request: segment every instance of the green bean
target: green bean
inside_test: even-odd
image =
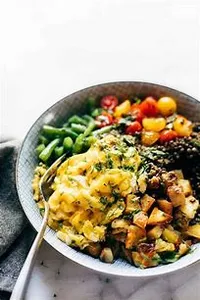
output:
[[[70,124],[74,123],[83,125],[87,126],[87,124],[88,122],[82,118],[77,115],[73,115],[75,116],[70,117],[68,121],[69,125]]]
[[[83,146],[84,139],[84,135],[82,134],[80,134],[77,138],[74,144],[73,149],[73,153],[81,153]]]
[[[96,126],[95,122],[94,121],[93,119],[89,124],[85,131],[84,132],[84,137],[85,137],[91,134],[91,133]]]
[[[101,115],[101,114],[103,110],[102,108],[98,108],[94,109],[91,113],[91,116],[95,118],[96,117],[100,115]]]
[[[38,156],[39,156],[41,152],[45,149],[45,145],[44,144],[40,144],[35,148],[37,149],[35,149]]]
[[[111,126],[106,126],[102,128],[96,130],[92,132],[93,136],[98,136],[96,135],[107,133],[113,129],[114,128],[111,124]]]
[[[45,136],[41,135],[39,135],[39,141],[41,144],[48,145],[49,141]]]
[[[58,128],[48,125],[44,125],[43,128],[43,133],[47,135],[47,136],[52,138],[59,137],[63,137],[70,136],[74,141],[78,136],[78,134],[73,131],[69,128]]]
[[[56,158],[58,158],[64,154],[64,147],[62,146],[59,146],[55,147],[54,151]]]
[[[83,118],[83,119],[87,121],[87,123],[91,123],[89,122],[94,121],[94,118],[88,115],[84,115]]]
[[[59,144],[60,140],[60,139],[57,138],[50,142],[40,154],[39,157],[43,162],[47,162],[47,161],[50,157],[56,146]]]
[[[91,145],[95,143],[97,139],[93,136],[88,136],[90,137],[85,138],[84,143],[84,145],[86,149],[90,148]]]
[[[67,150],[71,150],[73,146],[73,141],[70,137],[66,137],[63,142],[64,149]]]
[[[72,123],[71,125],[71,129],[75,132],[79,134],[84,132],[86,130],[86,126],[80,124]]]
[[[68,136],[72,138],[72,140],[76,140],[76,139],[78,136],[78,134],[73,131],[71,130],[73,129],[67,128],[62,128],[65,129],[65,136]]]

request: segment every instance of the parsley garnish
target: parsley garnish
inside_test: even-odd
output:
[[[106,205],[108,202],[108,200],[106,196],[102,196],[101,198],[100,196],[100,202],[104,205]]]

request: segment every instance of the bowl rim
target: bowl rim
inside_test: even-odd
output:
[[[18,172],[22,150],[27,139],[30,133],[39,119],[43,117],[47,113],[55,106],[59,105],[61,103],[68,97],[72,97],[79,93],[83,92],[88,89],[103,86],[107,86],[117,84],[136,84],[149,85],[160,88],[164,88],[173,92],[177,92],[186,97],[190,98],[191,102],[192,101],[200,104],[200,101],[189,95],[174,88],[164,85],[156,83],[146,81],[128,80],[122,81],[116,81],[106,82],[85,87],[66,96],[62,98],[54,103],[41,114],[37,118],[31,126],[25,135],[19,149],[15,166],[15,179],[17,192],[20,204],[28,220],[31,225],[36,231],[38,234],[38,229],[31,219],[22,200],[21,199],[19,177],[19,170]],[[149,278],[176,272],[182,269],[185,269],[191,266],[195,265],[200,262],[200,258],[191,260],[179,266],[177,266],[172,269],[170,267],[168,270],[167,266],[171,266],[176,263],[171,263],[165,266],[165,270],[158,270],[157,267],[152,268],[148,268],[144,270],[152,270],[152,273],[148,274],[142,273],[144,274],[140,274],[134,273],[134,274],[120,272],[115,272],[112,270],[102,270],[105,268],[99,268],[90,263],[85,264],[84,261],[86,260],[78,260],[71,255],[67,255],[61,250],[56,247],[52,241],[48,239],[46,234],[49,227],[48,225],[43,238],[45,241],[59,253],[65,257],[71,260],[77,264],[83,266],[92,270],[98,272],[109,275],[126,277],[133,278]],[[102,262],[98,261],[100,263],[105,266],[107,265]],[[70,248],[77,252],[74,248]],[[78,252],[82,255],[82,252]],[[92,256],[86,255],[90,257]]]

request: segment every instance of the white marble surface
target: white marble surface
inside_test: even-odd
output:
[[[0,133],[6,136],[12,136],[21,139],[35,119],[47,108],[62,97],[76,90],[101,82],[120,80],[139,80],[150,81],[168,85],[181,90],[195,97],[200,99],[199,52],[199,25],[200,21],[199,8],[199,0],[75,0],[71,1],[65,0],[9,0],[0,2],[0,30],[1,34],[0,59],[1,98],[0,107],[1,116],[0,121]],[[38,256],[37,263],[33,271],[25,300],[73,299],[90,300],[104,299],[109,300],[119,299],[150,300],[154,299],[167,300],[200,300],[200,264],[169,276],[150,279],[131,279],[107,277],[74,264],[56,252],[44,242]]]

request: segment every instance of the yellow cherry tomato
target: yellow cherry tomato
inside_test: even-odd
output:
[[[188,120],[184,117],[179,115],[180,116],[177,116],[173,123],[173,127],[174,129],[178,135],[179,136],[190,136],[192,132],[192,122]]]
[[[150,146],[154,144],[156,142],[157,142],[160,136],[161,135],[157,132],[151,131],[143,131],[141,135],[141,140],[142,144],[146,146]]]
[[[166,125],[166,121],[165,118],[160,117],[158,118],[145,118],[142,120],[142,124],[145,130],[149,131],[153,131],[158,132],[164,129]]]
[[[131,102],[128,100],[125,101],[120,104],[121,105],[116,106],[115,110],[114,115],[116,118],[128,113],[129,111],[130,113],[131,106]]]
[[[163,116],[167,116],[171,115],[176,112],[177,106],[177,105],[174,99],[170,97],[163,97],[158,100],[157,104],[159,111]]]

